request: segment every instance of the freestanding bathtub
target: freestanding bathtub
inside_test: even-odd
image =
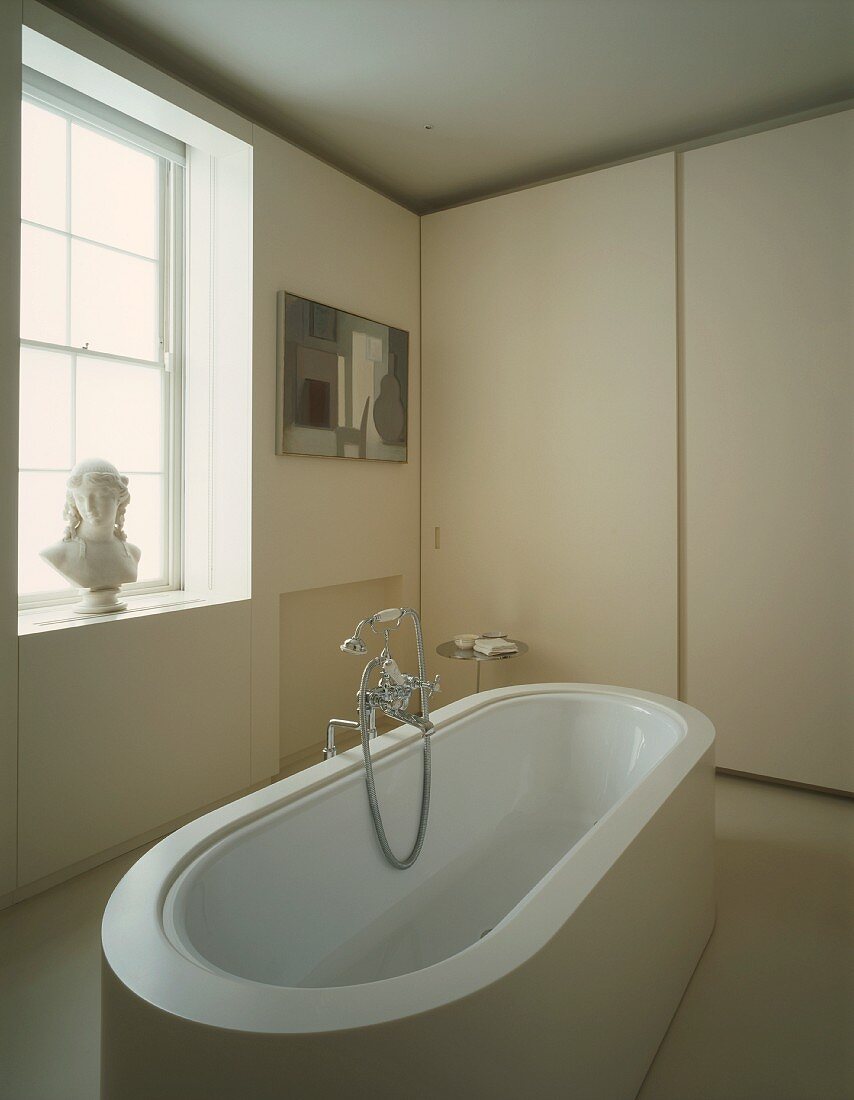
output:
[[[140,859],[118,886],[106,909],[103,925],[102,1096],[105,1100],[340,1099],[628,1100],[635,1096],[713,927],[713,726],[700,712],[660,696],[593,685],[549,684],[493,690],[444,707],[433,715],[433,796],[426,844],[414,868],[397,872],[384,861],[373,833],[359,747],[217,810],[170,835]],[[398,852],[408,852],[416,830],[421,780],[420,734],[406,728],[373,741],[378,790],[390,840]]]

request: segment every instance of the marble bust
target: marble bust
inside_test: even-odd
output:
[[[100,614],[124,610],[127,605],[117,598],[120,585],[136,581],[141,550],[128,542],[124,527],[125,512],[130,499],[127,477],[120,474],[115,466],[103,459],[88,459],[78,463],[72,470],[66,484],[67,490],[63,517],[66,521],[66,527],[61,540],[41,552],[40,556],[70,583],[81,589],[81,602],[72,609],[78,614]]]

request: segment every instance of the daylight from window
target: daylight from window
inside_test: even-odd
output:
[[[22,104],[22,132],[19,593],[23,603],[41,603],[70,595],[66,582],[39,558],[39,552],[62,537],[66,478],[76,461],[96,457],[107,459],[129,477],[131,497],[126,524],[129,539],[142,549],[137,589],[175,586],[170,548],[175,535],[176,439],[172,425],[178,413],[172,363],[167,353],[170,286],[168,207],[170,165],[166,160],[53,106],[25,98]]]

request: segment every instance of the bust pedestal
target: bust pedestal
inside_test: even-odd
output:
[[[119,587],[109,587],[100,589],[80,589],[81,601],[73,606],[72,611],[76,614],[85,616],[107,614],[126,610],[127,606],[126,602],[118,599]]]

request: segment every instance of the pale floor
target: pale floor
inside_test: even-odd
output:
[[[639,1100],[852,1100],[854,1096],[854,980],[852,974],[852,847],[854,840],[854,808],[850,801],[720,776],[717,781],[718,919],[716,929],[640,1093]],[[115,883],[140,854],[139,850],[0,913],[0,1097],[4,1100],[95,1100],[98,1091],[99,925],[102,910]]]

